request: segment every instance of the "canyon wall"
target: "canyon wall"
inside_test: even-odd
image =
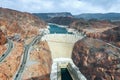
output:
[[[69,28],[73,28],[79,30],[77,31],[83,32],[87,35],[86,36],[91,38],[100,39],[106,42],[110,43],[119,47],[120,47],[120,26],[119,22],[112,22],[106,21],[102,20],[104,21],[100,21],[94,20],[96,21],[92,20],[87,21],[81,20],[77,21],[75,21],[72,23],[71,24],[69,27]]]
[[[7,39],[5,35],[0,28],[0,45],[4,45],[7,41]]]
[[[13,76],[14,78],[17,72],[17,71],[21,65],[20,65],[23,58],[22,57],[24,53],[25,48],[24,48],[26,44],[29,44],[34,38],[36,36],[39,34],[39,30],[45,28],[46,28],[47,25],[46,22],[45,22],[37,17],[25,12],[21,12],[14,10],[4,8],[0,8],[0,49],[2,53],[0,53],[0,55],[4,53],[6,49],[7,46],[7,48],[10,47],[3,44],[5,44],[7,39],[6,38],[10,39],[13,44],[13,47],[8,55],[0,64],[0,80],[13,80]],[[50,73],[51,71],[52,59],[50,50],[47,44],[47,42],[41,42],[37,44],[36,44],[32,50],[31,50],[29,58],[28,62],[34,62],[32,63],[28,63],[26,64],[28,69],[26,71],[26,68],[23,74],[28,76],[24,76],[22,77],[23,79],[21,80],[29,80],[33,79],[38,80],[49,80]],[[4,46],[1,46],[2,45]]]
[[[5,34],[5,35],[10,37],[15,35],[19,35],[21,38],[30,37],[38,34],[39,33],[39,29],[44,28],[46,28],[46,23],[42,20],[35,16],[29,13],[23,12],[21,12],[14,10],[4,8],[0,8],[0,28]]]
[[[72,53],[72,57],[73,61],[75,64],[79,69],[85,76],[88,80],[118,80],[120,79],[119,75],[120,77],[120,71],[119,67],[120,61],[119,62],[120,54],[120,50],[115,47],[109,45],[105,42],[97,39],[89,38],[84,38],[84,39],[77,41],[74,46]]]

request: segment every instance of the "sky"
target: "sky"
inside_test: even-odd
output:
[[[113,12],[120,13],[120,0],[0,0],[0,7],[13,9],[16,10],[24,12],[37,13],[43,13],[58,12],[70,12],[75,15],[75,14],[90,13],[106,13]]]

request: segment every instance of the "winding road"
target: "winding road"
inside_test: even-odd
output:
[[[7,49],[0,57],[0,62],[1,64],[8,55],[11,51],[13,47],[13,42],[12,41],[8,39],[8,45],[9,45]]]
[[[23,55],[23,59],[19,68],[15,76],[14,80],[21,80],[21,77],[25,67],[27,61],[28,55],[30,51],[30,48],[36,43],[38,42],[36,41],[39,41],[45,33],[44,32],[40,35],[37,35],[32,41],[30,44],[26,45],[25,46],[24,54]]]

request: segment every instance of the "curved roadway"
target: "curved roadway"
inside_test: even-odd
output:
[[[25,67],[27,61],[28,53],[29,55],[29,50],[36,42],[37,44],[37,40],[38,42],[42,37],[44,35],[44,31],[42,34],[35,37],[30,44],[26,45],[25,46],[24,54],[23,55],[23,59],[19,68],[19,69],[16,74],[14,80],[21,80],[21,77]]]
[[[0,63],[4,61],[4,60],[8,55],[11,51],[13,47],[13,42],[8,39],[8,45],[9,45],[7,50],[0,56]]]

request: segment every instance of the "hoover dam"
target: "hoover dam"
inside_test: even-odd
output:
[[[106,20],[96,19],[82,19],[77,15],[72,15],[73,14],[67,12],[57,13],[42,13],[42,18],[38,12],[37,15],[31,15],[35,13],[32,13],[19,11],[8,8],[0,7],[0,80],[120,80],[120,47],[120,21],[112,21],[112,17],[114,17],[114,15],[118,16],[118,14],[109,13],[111,14],[104,14],[107,15],[111,18]],[[93,16],[95,15],[94,13]]]
[[[58,58],[71,58],[71,55],[74,44],[77,40],[84,38],[83,37],[79,35],[78,36],[73,34],[50,34],[43,36],[43,38],[42,39],[47,41],[49,46],[51,50],[52,56],[53,59]]]
[[[71,30],[69,33],[69,30],[68,30],[62,26],[62,27],[59,25],[54,24],[50,24],[48,31],[46,31],[47,34],[42,37],[43,42],[44,40],[47,41],[51,51],[52,55],[52,59],[61,58],[71,58],[71,55],[73,47],[75,42],[83,38],[85,35],[82,34],[84,33],[77,33],[77,31]]]
[[[70,33],[68,28],[68,30],[62,26],[61,28],[60,25],[52,24],[50,24],[49,29],[45,31],[46,33],[47,34],[43,36],[41,40],[43,41],[47,41],[50,48],[53,61],[51,75],[51,80],[69,80],[67,79],[71,80],[86,80],[86,78],[85,78],[74,64],[71,58],[72,52],[75,42],[83,38],[84,37],[86,36],[82,33],[78,33],[77,31],[71,30]],[[65,76],[62,76],[62,75],[61,71],[62,73],[62,71],[66,73],[64,74],[63,75],[66,75],[66,78],[66,79],[61,79],[65,77]],[[67,69],[69,73],[70,71],[71,79],[70,77],[68,73],[67,74],[66,71]],[[77,78],[76,76],[77,74]]]

